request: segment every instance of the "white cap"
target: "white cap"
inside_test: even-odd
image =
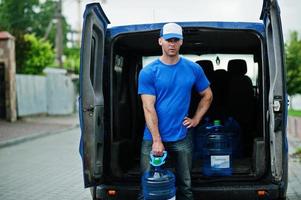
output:
[[[183,39],[182,28],[181,26],[175,23],[168,23],[164,25],[161,30],[160,35],[162,37],[166,40],[173,38]]]

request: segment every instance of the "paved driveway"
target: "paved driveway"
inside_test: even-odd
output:
[[[3,200],[87,200],[91,199],[89,190],[83,188],[82,170],[80,158],[78,152],[79,129],[75,129],[63,133],[52,135],[5,148],[0,148],[0,199]]]
[[[81,161],[78,152],[78,144],[80,135],[80,131],[78,128],[58,134],[51,135],[34,140],[8,147],[0,148],[0,200],[15,200],[19,199],[26,200],[90,200],[91,198],[89,190],[83,188],[82,170]],[[301,200],[301,163],[300,159],[290,157],[289,162],[289,175],[288,200]],[[301,145],[295,140],[290,137],[289,144],[293,146]],[[290,155],[294,152],[296,148],[290,148]]]

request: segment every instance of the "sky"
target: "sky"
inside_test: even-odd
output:
[[[262,5],[262,0],[184,0],[106,0],[63,0],[63,14],[74,30],[79,30],[79,28],[82,24],[82,17],[86,4],[93,2],[99,2],[110,21],[112,26],[120,25],[150,23],[162,22],[197,21],[237,21],[259,22],[259,18]],[[289,39],[289,32],[296,30],[301,36],[301,0],[278,0],[281,12],[282,26],[285,40]],[[81,1],[81,6],[79,7],[77,2]]]

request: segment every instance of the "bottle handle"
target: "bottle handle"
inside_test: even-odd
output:
[[[167,151],[163,151],[163,155],[161,156],[155,156],[151,153],[153,152],[150,152],[150,164],[155,167],[161,166],[161,165],[165,164],[165,160],[167,156]]]

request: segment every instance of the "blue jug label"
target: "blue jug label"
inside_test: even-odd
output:
[[[211,158],[211,167],[216,168],[230,168],[230,156],[228,155],[212,155]]]
[[[175,196],[169,199],[166,200],[176,200],[176,197]]]

